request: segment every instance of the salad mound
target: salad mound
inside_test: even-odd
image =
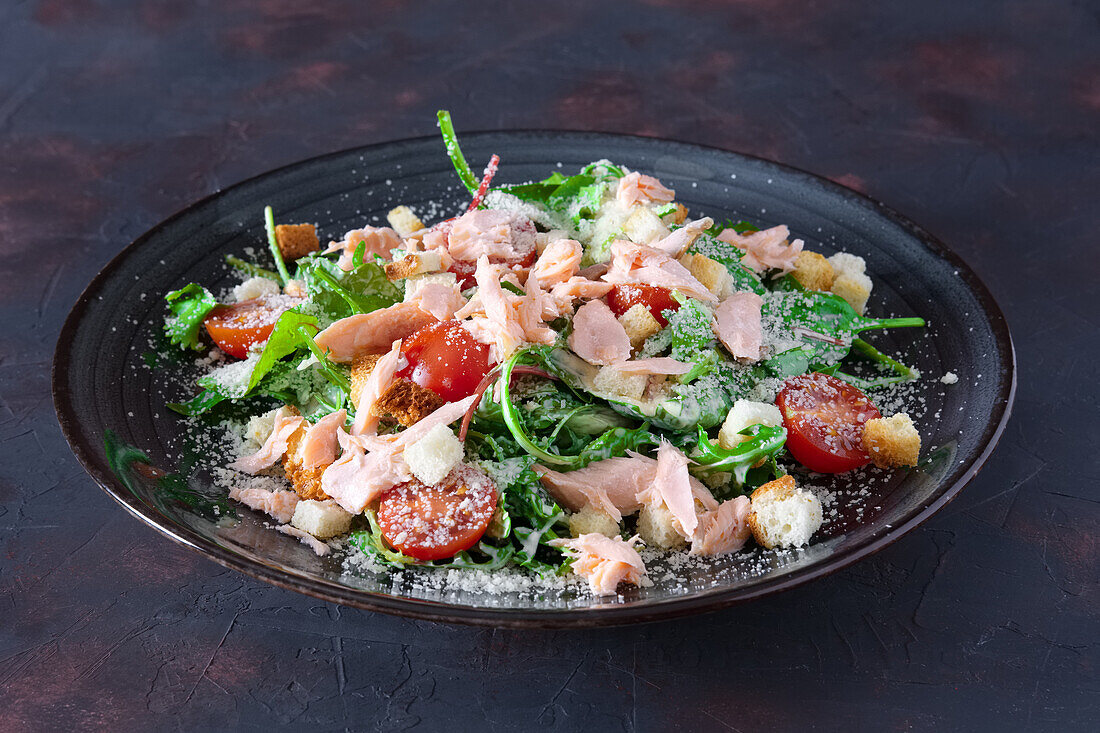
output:
[[[785,227],[691,217],[672,189],[650,175],[601,159],[568,176],[556,172],[540,182],[493,186],[500,158],[494,154],[481,178],[470,169],[446,111],[438,114],[447,154],[472,200],[464,212],[428,225],[405,205],[390,211],[388,227],[363,226],[322,248],[313,224],[277,224],[270,206],[264,216],[272,264],[227,257],[244,281],[221,299],[196,282],[168,294],[167,338],[182,349],[217,349],[218,365],[199,378],[194,398],[169,407],[188,417],[213,416],[236,404],[249,412],[243,450],[226,463],[234,473],[285,478],[284,488],[261,488],[241,480],[229,497],[273,517],[281,530],[326,555],[340,546],[394,568],[437,567],[497,570],[511,565],[542,576],[576,574],[599,596],[649,582],[639,547],[711,556],[740,551],[750,540],[767,549],[805,546],[823,522],[822,501],[806,482],[806,472],[843,473],[872,463],[885,469],[917,464],[921,439],[905,412],[884,418],[864,390],[917,378],[918,374],[861,338],[867,330],[924,325],[920,318],[878,318],[864,313],[873,284],[857,255],[813,253]],[[872,364],[874,376],[852,366],[858,360]]]

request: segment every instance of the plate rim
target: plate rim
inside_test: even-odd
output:
[[[614,605],[550,610],[486,608],[367,591],[322,579],[295,575],[262,562],[241,556],[206,540],[192,529],[170,522],[99,469],[94,450],[73,414],[73,399],[66,380],[73,334],[78,328],[93,297],[125,259],[164,227],[232,191],[290,169],[387,147],[438,140],[436,134],[402,138],[347,148],[295,161],[246,178],[193,201],[145,231],[103,265],[74,302],[57,336],[50,377],[54,407],[61,430],[76,459],[102,490],[140,521],[173,541],[200,553],[218,564],[274,586],[343,605],[427,621],[507,628],[584,628],[654,622],[715,611],[791,589],[846,568],[896,542],[940,511],[977,475],[995,449],[1012,414],[1017,386],[1017,357],[1007,318],[986,284],[964,260],[937,237],[880,200],[807,170],[758,156],[709,145],[655,136],[584,130],[527,128],[523,129],[464,131],[463,140],[496,136],[562,136],[592,139],[608,138],[639,141],[646,145],[668,144],[734,156],[805,177],[833,193],[853,198],[871,207],[921,241],[938,257],[952,264],[989,319],[994,339],[1005,355],[1006,378],[996,400],[994,411],[979,442],[983,449],[960,476],[937,497],[903,521],[848,552],[756,584],[746,589],[717,588],[639,605]]]

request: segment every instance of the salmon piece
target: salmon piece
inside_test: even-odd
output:
[[[623,325],[619,322],[607,304],[599,300],[592,300],[579,307],[573,319],[573,330],[568,339],[569,346],[580,357],[591,364],[609,365],[628,360],[631,354],[630,340]]]
[[[613,284],[641,284],[665,288],[671,290],[678,290],[685,295],[709,303],[718,303],[718,298],[692,275],[682,264],[661,250],[623,240],[614,240],[611,246],[611,267],[602,278],[605,282]]]
[[[558,239],[549,243],[532,268],[530,272],[538,277],[543,286],[550,287],[567,281],[579,271],[583,253],[582,247],[579,242],[571,239]]]
[[[667,357],[652,357],[654,358],[635,359],[616,363],[612,366],[615,370],[624,374],[669,375],[682,375],[687,373],[692,369],[692,365]]]
[[[693,535],[690,555],[719,555],[739,551],[751,535],[751,529],[748,521],[751,509],[751,502],[748,496],[740,496],[724,502],[715,510],[700,513],[698,525]]]
[[[548,308],[550,313],[554,314],[554,307],[546,293],[541,289],[540,278],[533,270],[528,276],[525,286],[525,296],[519,304],[517,310],[520,324],[524,331],[526,341],[533,343],[539,343],[549,345],[555,342],[557,335],[554,330],[545,325],[544,321]]]
[[[343,428],[347,417],[347,410],[341,409],[322,418],[306,429],[294,452],[299,461],[304,468],[313,468],[319,466],[331,464],[336,458],[338,443],[337,432]]]
[[[614,595],[619,584],[649,585],[645,566],[635,546],[640,541],[636,535],[626,542],[621,537],[609,538],[599,533],[588,533],[572,539],[557,539],[549,541],[551,545],[559,548],[573,559],[571,567],[574,572],[588,580],[592,592],[597,595]]]
[[[501,266],[490,264],[487,254],[480,256],[474,276],[478,286],[477,300],[480,308],[484,310],[484,317],[477,317],[462,325],[480,342],[490,346],[490,358],[497,363],[501,363],[525,342],[526,334],[513,304],[514,295],[503,290],[500,283]],[[465,313],[467,309],[463,309],[460,314]]]
[[[229,492],[229,498],[245,505],[252,509],[265,512],[281,523],[286,523],[290,521],[299,500],[298,496],[295,492],[286,490],[274,491],[258,488],[246,488],[232,487]]]
[[[378,360],[362,385],[361,389],[353,398],[353,402],[357,405],[356,416],[350,431],[352,435],[372,434],[376,431],[379,420],[372,410],[380,398],[390,388],[395,374],[401,367],[404,360],[400,352],[402,342],[400,338],[392,343],[390,351]]]
[[[689,460],[683,453],[666,440],[662,440],[658,447],[656,469],[651,486],[645,490],[639,498],[646,504],[661,503],[666,507],[675,519],[676,528],[685,539],[691,538],[698,524],[690,476],[688,469]]]
[[[461,418],[478,397],[472,395],[462,400],[446,404],[401,433],[383,436],[357,436],[338,433],[344,452],[322,475],[322,489],[347,511],[356,514],[361,513],[389,488],[412,479],[413,475],[403,457],[404,446],[419,440],[434,426],[440,424],[447,425]]]
[[[296,538],[309,547],[319,556],[325,556],[329,554],[332,548],[326,543],[318,539],[312,535],[302,530],[288,524],[284,524],[276,527],[277,531]]]
[[[357,314],[337,321],[316,335],[315,341],[322,350],[327,350],[329,359],[339,363],[349,363],[363,355],[385,351],[396,340],[406,338],[436,319],[413,302],[402,303],[363,314]]]
[[[630,172],[618,180],[615,197],[625,208],[638,204],[659,203],[670,202],[675,198],[675,191],[666,187],[656,178],[636,172]]]
[[[639,460],[626,457],[614,457],[592,463],[583,468],[565,473],[561,473],[537,464],[533,466],[544,488],[564,507],[572,511],[579,511],[588,503],[620,522],[624,512],[628,515],[637,511],[641,506],[638,496],[650,483],[656,464],[647,463],[648,459]]]
[[[485,256],[496,262],[518,262],[531,256],[536,248],[535,227],[531,220],[517,213],[490,209],[467,212],[454,221],[447,239],[447,247],[450,254],[455,260],[476,261]],[[425,246],[429,245],[425,236]]]
[[[760,295],[752,292],[737,292],[724,299],[715,310],[712,325],[715,334],[732,356],[738,359],[753,361],[759,360],[762,338],[761,310],[763,301]]]
[[[617,521],[641,508],[643,501],[640,496],[653,485],[658,467],[658,460],[630,451],[626,457],[613,457],[592,463],[583,468],[563,473],[535,464],[533,468],[539,476],[541,485],[563,506],[571,511],[580,511],[587,503],[608,514]],[[718,503],[707,488],[697,479],[689,475],[689,486],[694,501],[705,510],[718,509]]]
[[[466,301],[457,285],[447,285],[442,283],[431,282],[423,284],[417,290],[413,300],[421,310],[431,315],[439,321],[453,320],[457,311],[466,305]]]
[[[661,251],[670,257],[676,259],[683,255],[686,250],[699,236],[713,225],[713,220],[707,217],[692,221],[672,232],[667,236],[648,245]]]
[[[782,275],[792,271],[796,268],[796,261],[803,248],[803,241],[798,239],[788,243],[789,229],[786,224],[740,236],[733,228],[727,228],[717,235],[718,239],[734,245],[744,252],[741,262],[761,275],[770,269],[778,269]]]
[[[346,271],[353,270],[353,258],[355,250],[362,242],[365,246],[365,261],[370,262],[376,254],[389,262],[392,258],[391,250],[402,246],[403,240],[394,230],[388,227],[379,227],[367,226],[361,229],[353,230],[346,233],[343,240],[339,242],[331,242],[324,254],[336,252],[341,252],[337,266]]]
[[[274,465],[287,452],[289,439],[306,421],[291,408],[283,406],[277,410],[274,419],[273,429],[262,447],[254,454],[241,457],[228,464],[229,468],[251,474],[257,473]]]
[[[331,462],[310,467],[304,467],[297,452],[306,432],[305,425],[294,433],[289,440],[287,452],[283,457],[283,468],[287,479],[291,484],[292,490],[302,499],[324,500],[328,498],[321,487],[320,479],[324,471]],[[338,431],[343,432],[342,424]]]
[[[551,301],[556,312],[552,318],[572,313],[573,309],[573,302],[577,299],[592,299],[604,297],[614,286],[610,283],[597,281],[579,276],[574,276],[565,281],[554,285],[550,289]]]

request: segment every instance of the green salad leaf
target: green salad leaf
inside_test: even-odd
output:
[[[203,348],[198,335],[204,319],[218,303],[210,292],[198,284],[192,283],[183,288],[168,293],[165,298],[172,315],[166,318],[164,327],[171,343],[185,349],[199,350]]]

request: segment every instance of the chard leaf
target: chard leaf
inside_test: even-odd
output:
[[[172,315],[166,318],[164,327],[170,341],[181,348],[198,350],[203,348],[198,337],[199,330],[205,317],[218,304],[212,294],[199,284],[191,283],[181,289],[168,293],[165,298]]]

